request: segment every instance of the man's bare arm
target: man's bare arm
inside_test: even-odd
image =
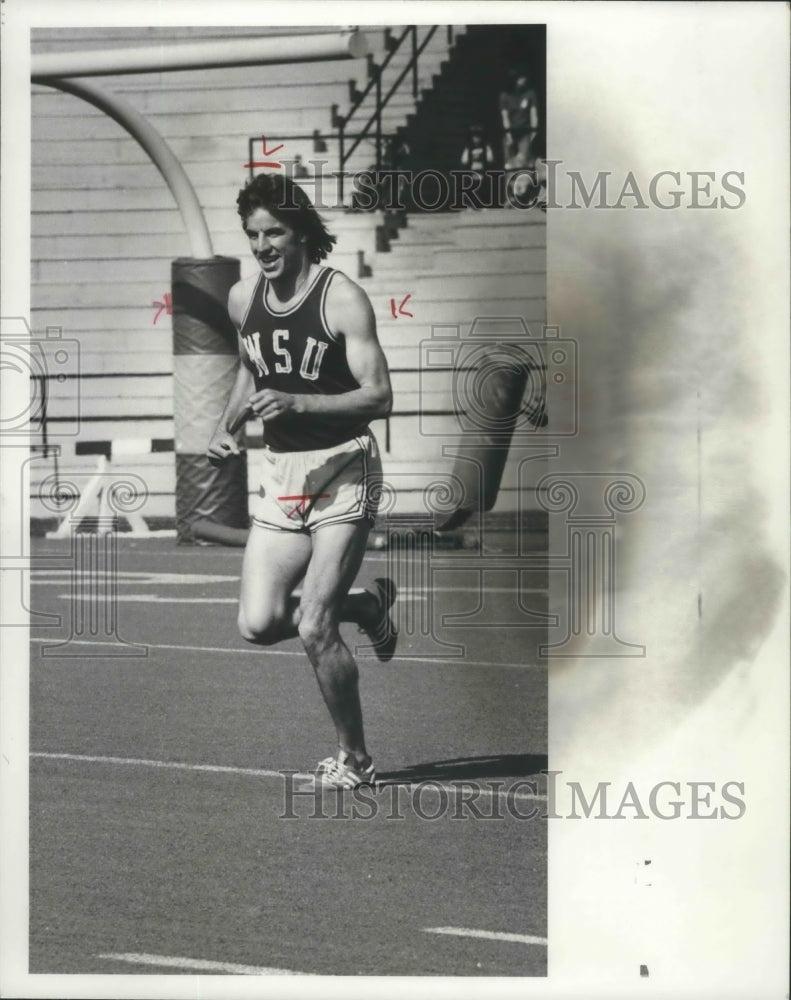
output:
[[[254,379],[252,373],[241,361],[242,343],[239,337],[239,351],[240,357],[237,363],[236,377],[227,402],[207,449],[207,455],[210,460],[222,460],[232,454],[239,454],[240,450],[234,436],[239,428],[238,424],[245,411],[250,408],[249,400],[254,388]],[[246,293],[245,282],[240,282],[233,286],[229,294],[228,309],[229,315],[236,328],[240,328],[243,312],[246,302]]]

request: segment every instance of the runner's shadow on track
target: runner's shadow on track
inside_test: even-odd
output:
[[[531,754],[519,755],[504,755],[460,758],[438,761],[418,763],[396,771],[377,774],[377,784],[407,784],[423,781],[433,780],[444,781],[482,778],[531,777],[548,768],[548,760],[546,755]]]

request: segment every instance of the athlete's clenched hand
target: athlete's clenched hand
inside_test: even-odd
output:
[[[297,412],[297,398],[292,394],[269,389],[264,389],[251,396],[249,402],[254,413],[266,422],[279,418],[285,414]]]
[[[218,465],[232,454],[236,455],[240,454],[240,449],[233,435],[227,431],[218,428],[215,432],[209,444],[206,454],[210,463],[214,465]]]

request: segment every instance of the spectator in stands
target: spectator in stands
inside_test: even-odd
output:
[[[387,138],[384,146],[381,165],[374,163],[356,175],[351,200],[351,211],[393,211],[396,204],[404,203],[409,193],[409,183],[406,175],[399,175],[397,171],[407,171],[411,152],[407,142],[399,136],[394,135]]]
[[[294,160],[295,165],[294,170],[294,177],[297,179],[303,179],[309,177],[309,170],[303,165],[301,154],[296,154]]]
[[[494,166],[494,155],[490,146],[486,141],[483,127],[476,123],[470,127],[467,144],[462,153],[461,160],[462,166],[469,170],[480,174]]]
[[[326,153],[328,148],[326,142],[322,136],[319,129],[314,129],[312,134],[313,150],[316,153]]]
[[[522,67],[511,70],[509,74],[509,89],[500,94],[500,108],[504,133],[503,132],[504,169],[511,170],[533,167],[535,156],[533,149],[533,143],[539,128],[538,101],[536,92],[531,83],[528,71]]]
[[[408,171],[411,167],[411,147],[404,138],[396,134],[387,139],[383,161],[385,171],[396,171],[391,180],[382,179],[383,183],[381,187],[384,207],[392,211],[394,205],[403,204],[409,209],[410,184],[406,175],[397,173],[401,171]]]
[[[384,166],[388,169],[392,169],[401,170],[408,169],[411,153],[411,149],[407,141],[397,134],[389,137],[386,143],[384,158]]]

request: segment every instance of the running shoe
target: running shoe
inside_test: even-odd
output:
[[[366,768],[362,768],[358,765],[352,766],[347,762],[352,758],[342,750],[338,758],[328,757],[319,763],[316,774],[317,781],[320,786],[345,790],[352,790],[362,785],[372,785],[375,780],[375,769],[372,760]]]
[[[368,636],[371,640],[374,653],[381,662],[386,662],[392,659],[396,648],[398,634],[389,612],[395,601],[397,589],[395,584],[390,578],[377,578],[374,582],[374,590],[369,592],[377,599],[379,606],[375,617],[369,624],[361,624],[360,631]]]

